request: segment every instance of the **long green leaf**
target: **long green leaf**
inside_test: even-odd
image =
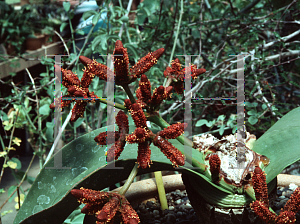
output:
[[[258,153],[267,156],[270,160],[270,164],[265,168],[267,184],[278,175],[283,169],[292,164],[300,159],[300,107],[298,107],[289,112],[278,121],[266,132],[254,143],[253,150]]]
[[[70,169],[46,169],[54,166],[54,158],[50,159],[49,161],[41,171],[34,182],[25,200],[14,221],[14,224],[45,223],[62,223],[74,209],[78,207],[78,202],[70,193],[71,189],[83,187],[97,190],[101,190],[114,184],[126,179],[130,173],[136,161],[137,155],[137,144],[127,144],[119,159],[115,164],[116,167],[122,167],[117,169],[113,167],[113,162],[106,166],[105,150],[105,146],[99,147],[93,139],[97,135],[101,132],[107,131],[105,126],[78,138],[68,144],[61,149],[62,155],[62,163],[63,167],[70,167]],[[151,158],[153,162],[150,169],[139,169],[138,175],[159,170],[175,170],[170,162],[157,147],[151,145]],[[193,149],[193,155],[201,161],[201,154],[197,151]],[[184,147],[176,140],[169,140],[177,147]],[[129,127],[131,132],[134,130],[134,127]]]

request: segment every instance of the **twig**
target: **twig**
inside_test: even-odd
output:
[[[177,29],[176,35],[175,37],[173,46],[169,61],[169,65],[171,62],[175,51],[176,45],[176,44],[179,34],[181,24],[183,12],[183,0],[181,0],[181,7],[179,19]]]
[[[136,101],[130,89],[129,88],[128,84],[126,84],[122,86],[129,98],[132,104],[136,102]]]
[[[169,61],[169,65],[170,65],[173,57],[176,46],[176,43],[178,38],[180,26],[182,18],[183,12],[183,0],[181,0],[181,7],[180,16],[177,28],[177,31],[173,45],[173,46],[170,57]],[[178,1],[178,0],[176,2],[176,7],[174,15],[174,22],[173,27],[169,40],[168,40],[166,45],[164,49],[166,50],[172,38],[174,31],[175,22],[177,13]],[[166,87],[167,79],[168,79],[167,77],[164,79],[163,86]]]
[[[276,60],[280,58],[281,59],[292,56],[299,56],[300,54],[300,50],[289,50],[289,52],[286,52],[275,55],[269,56],[264,59],[267,60]]]
[[[16,119],[14,121],[13,128],[11,134],[9,143],[8,150],[11,148],[12,140],[15,129],[15,125],[19,114],[19,110],[17,110],[16,117]],[[5,167],[3,166],[6,164],[8,157],[8,156],[6,153],[3,165],[1,171],[0,180],[0,184],[3,176],[3,175]],[[1,207],[0,209],[1,211]]]
[[[254,1],[246,6],[246,7],[241,10],[240,10],[239,14],[245,14],[253,7],[258,3],[260,2],[260,0],[256,0]]]
[[[199,28],[199,36],[200,34],[199,41],[199,57],[202,53],[202,29],[201,31],[202,27],[202,23]],[[203,0],[201,2],[200,11],[199,20],[201,21],[203,20],[203,16],[202,12],[203,8]]]
[[[74,35],[74,32],[70,17],[68,17],[69,21],[69,23],[71,34],[72,39],[73,49],[74,53],[76,53],[76,47]]]
[[[54,30],[55,34],[60,38],[67,52],[68,56],[70,56],[68,47],[67,46],[64,40],[58,32]]]
[[[39,110],[40,106],[39,108],[39,102],[38,95],[36,89],[35,82],[28,69],[26,68],[25,67],[26,72],[27,72],[30,79],[33,85],[33,89],[35,90],[36,101],[37,107],[37,111],[36,111],[38,119],[38,133],[42,133],[41,116],[40,118]],[[42,151],[42,140],[40,135],[39,137],[39,153],[43,152]],[[40,167],[41,169],[43,165],[43,159],[42,154],[40,157],[39,155]]]
[[[128,16],[130,11],[133,0],[129,0],[128,6],[127,7],[127,11],[125,15],[126,16]],[[124,29],[125,23],[123,22],[118,35],[119,37],[120,39],[122,35]]]
[[[232,14],[236,17],[237,16],[235,12],[234,13],[234,8],[232,4],[231,0],[229,0],[230,5]]]
[[[281,37],[281,38],[266,44],[260,46],[259,49],[267,50],[266,49],[281,41],[284,42],[285,42],[294,37],[300,34],[300,29],[296,31],[291,34],[288,35],[284,37]]]
[[[76,58],[75,64],[77,64],[79,59],[79,56],[83,54],[82,53],[88,41],[88,40],[90,37],[94,29],[95,25],[93,23],[92,26],[87,36],[86,37],[85,41],[82,48],[81,49],[79,53]]]
[[[219,50],[216,55],[216,59],[214,64],[214,68],[215,67],[217,63],[218,57],[220,53],[224,48],[226,44],[225,40],[223,43],[223,45]]]
[[[35,154],[33,154],[33,156],[28,167],[23,176],[21,181],[20,182],[17,187],[5,201],[1,206],[0,208],[0,212],[4,206],[8,201],[14,194],[24,181],[26,176],[27,176],[28,173],[30,168],[31,168],[33,162],[35,157]]]
[[[271,109],[275,102],[275,98],[270,87],[268,83],[267,84],[268,88],[269,88],[272,99],[272,103],[269,108],[268,106],[267,108],[259,117],[258,115],[258,120],[260,118]]]
[[[178,2],[178,0],[176,0],[175,11],[173,18],[174,22],[173,20],[173,26],[170,36],[165,45],[164,49],[167,50],[168,47],[172,39],[175,27],[175,22],[177,14]],[[176,44],[176,42],[173,43]]]
[[[286,8],[284,12],[283,12],[276,25],[274,29],[274,31],[275,33],[279,24],[279,22],[288,9],[295,3],[297,2],[297,0],[293,0]]]

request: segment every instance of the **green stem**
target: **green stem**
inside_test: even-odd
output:
[[[0,137],[1,145],[4,152],[5,147],[1,134]]]
[[[129,88],[128,84],[125,84],[121,87],[123,87],[130,100],[132,104],[137,102],[135,100],[135,99],[130,89]]]
[[[179,19],[178,23],[177,30],[173,46],[169,61],[169,65],[171,62],[175,51],[176,45],[176,44],[179,34],[181,24],[183,12],[183,0],[181,0],[181,7]]]
[[[138,163],[135,163],[135,165],[132,170],[128,178],[125,183],[121,189],[118,193],[121,195],[125,195],[125,194],[129,188],[131,184],[134,180],[134,179],[136,176],[138,172]]]
[[[179,18],[177,29],[177,30],[175,38],[173,45],[172,51],[170,56],[169,63],[170,65],[175,51],[177,39],[178,39],[180,29],[182,18],[184,12],[183,11],[183,0],[181,0],[181,8]],[[166,86],[167,78],[164,79],[164,85],[162,86]]]
[[[124,107],[126,106],[121,105],[121,104],[110,101],[108,101],[105,99],[96,99],[98,100],[102,103],[113,106],[116,108],[123,110],[128,110]]]
[[[70,17],[69,18],[69,23],[72,39],[72,41],[74,54],[76,54],[76,47],[74,35],[74,32]]]
[[[199,168],[199,172],[204,173],[206,170],[206,165],[201,163],[194,158],[193,159],[191,155],[185,155],[183,150],[181,149],[179,149],[186,157],[188,161],[192,161],[192,165],[193,167],[197,167]],[[158,115],[154,115],[147,118],[147,120],[148,120],[156,124],[162,128],[166,128],[170,126],[165,120]],[[193,147],[193,142],[189,140],[189,139],[182,135],[176,138],[182,145],[188,145],[189,147]]]
[[[16,117],[13,124],[13,129],[12,129],[9,143],[7,151],[8,153],[10,149],[11,148],[13,136],[14,134],[15,128],[19,113],[19,109],[17,109],[16,116]],[[5,166],[4,168],[4,166],[9,158],[7,153],[5,156],[3,165],[1,170],[0,179],[0,184],[3,176]]]
[[[159,197],[160,202],[161,204],[161,208],[163,212],[165,210],[168,209],[168,205],[166,195],[164,186],[163,182],[162,175],[161,171],[156,171],[157,172],[154,172],[157,186]]]
[[[95,25],[93,23],[92,26],[87,36],[86,37],[85,41],[82,48],[81,49],[76,59],[75,65],[77,65],[79,58],[79,57],[82,53],[85,48],[86,44],[87,44],[88,40],[90,37],[94,29]]]

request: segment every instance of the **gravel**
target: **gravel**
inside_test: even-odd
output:
[[[134,208],[137,212],[140,218],[142,224],[201,224],[197,217],[195,212],[190,203],[185,190],[183,191],[177,190],[166,194],[169,207],[169,209],[164,211],[161,210],[159,201],[156,197],[156,202],[151,201],[147,201],[147,203],[143,203]],[[273,206],[272,209],[278,214],[284,206],[286,202],[297,186],[295,185],[291,185],[288,187],[277,187],[277,197]],[[297,220],[294,224],[300,224],[300,211],[296,215]]]
[[[142,203],[136,208],[135,208],[140,218],[142,224],[200,224],[194,210],[191,205],[185,190],[183,191],[177,190],[166,194],[167,200],[168,201],[169,209],[164,211],[161,210],[159,201],[156,198],[156,202],[151,201],[147,201],[147,203]]]

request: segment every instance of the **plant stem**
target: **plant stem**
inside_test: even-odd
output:
[[[122,86],[129,98],[132,104],[137,102],[135,100],[135,99],[130,89],[129,88],[128,84],[126,84]]]
[[[157,172],[154,172],[157,186],[159,197],[160,202],[161,204],[161,208],[163,212],[165,210],[168,209],[168,205],[163,182],[162,175],[161,171],[156,171]]]
[[[183,11],[183,0],[181,0],[181,7],[180,12],[179,19],[177,27],[177,30],[175,38],[173,45],[173,46],[170,57],[169,61],[169,65],[171,62],[175,51],[176,45],[176,43],[179,35],[180,25],[181,27],[182,16],[184,12]],[[166,86],[167,78],[164,79],[164,85],[162,86]]]
[[[39,113],[39,102],[38,95],[36,89],[35,82],[31,74],[27,68],[25,68],[26,71],[33,85],[33,88],[35,91],[36,100],[37,106],[36,105],[37,110],[38,124],[38,133],[42,133],[42,124],[41,117]],[[38,139],[39,143],[38,151],[40,155],[39,158],[40,170],[43,166],[43,157],[41,153],[42,151],[42,140],[40,135]]]
[[[72,39],[72,40],[74,55],[76,52],[76,47],[74,35],[74,32],[70,17],[69,18],[69,23]]]
[[[10,138],[9,145],[7,151],[8,152],[9,152],[10,148],[11,148],[12,140],[15,129],[16,122],[18,118],[19,113],[19,109],[17,109],[16,117],[14,121],[13,127]],[[6,163],[8,159],[8,153],[6,154],[5,156],[3,165],[1,171],[0,180],[0,184],[3,176],[3,175],[5,167],[4,166]],[[1,211],[1,207],[0,209]]]
[[[179,34],[181,24],[183,12],[183,0],[181,0],[181,7],[179,19],[178,23],[177,30],[173,46],[169,61],[169,65],[171,62],[175,51],[176,45],[176,44]]]
[[[85,41],[82,48],[81,49],[76,59],[75,65],[76,63],[77,65],[79,58],[79,56],[82,54],[83,50],[84,50],[89,38],[90,38],[90,36],[92,33],[94,29],[95,25],[93,23],[92,26],[87,36],[86,37]]]
[[[183,150],[179,149],[186,157],[189,160],[187,161],[192,161],[192,165],[193,167],[197,167],[199,168],[199,172],[204,173],[206,170],[206,165],[201,163],[194,158],[193,159],[191,155],[186,155]],[[154,115],[147,118],[147,120],[151,121],[156,124],[162,128],[166,128],[170,126],[165,120],[158,115]],[[193,147],[193,142],[184,136],[182,135],[176,138],[182,145],[186,145],[185,144],[190,147]]]
[[[121,189],[118,193],[121,195],[125,195],[125,194],[129,188],[131,184],[134,180],[134,179],[136,176],[138,172],[138,163],[135,163],[135,164],[128,178],[125,183]]]
[[[105,99],[96,99],[98,100],[102,103],[113,106],[116,108],[123,110],[128,110],[124,107],[126,106],[121,105],[121,104],[109,101],[108,101]]]
[[[24,181],[26,176],[27,176],[28,173],[30,168],[31,168],[33,162],[35,157],[35,154],[33,154],[33,156],[28,167],[23,176],[21,181],[20,182],[17,187],[6,200],[1,206],[0,208],[0,212],[4,206],[8,201],[14,194]]]

